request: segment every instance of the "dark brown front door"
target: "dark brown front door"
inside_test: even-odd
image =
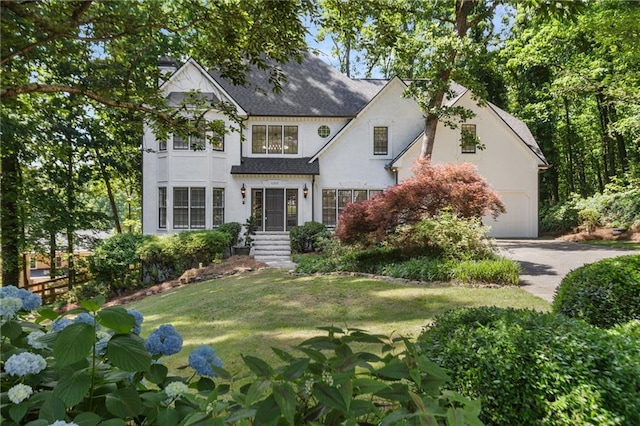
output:
[[[284,189],[265,189],[265,231],[284,231],[285,210],[284,195]]]

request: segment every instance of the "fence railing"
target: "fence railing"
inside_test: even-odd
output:
[[[25,286],[25,289],[39,295],[42,299],[43,304],[49,304],[54,302],[69,291],[69,277],[65,276],[44,281],[32,283]],[[74,285],[81,285],[87,282],[91,279],[90,274],[77,274],[74,281]]]

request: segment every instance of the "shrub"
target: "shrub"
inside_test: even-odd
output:
[[[453,278],[460,282],[469,284],[478,283],[482,283],[506,285],[519,285],[520,279],[520,267],[518,263],[509,259],[503,258],[486,260],[467,260],[459,262],[452,262]]]
[[[240,234],[242,229],[242,225],[238,222],[228,222],[230,223],[225,223],[221,225],[216,228],[217,231],[225,233],[229,235],[230,239],[230,248],[240,243]]]
[[[504,206],[496,194],[479,174],[473,164],[433,164],[427,160],[418,160],[414,168],[414,177],[394,186],[388,188],[380,195],[370,200],[348,204],[340,216],[335,235],[344,243],[353,244],[358,243],[370,246],[385,240],[399,225],[412,225],[427,217],[433,217],[448,209],[457,216],[468,218],[481,216],[490,212],[495,216],[505,212]]]
[[[578,211],[573,202],[567,200],[567,202],[551,206],[542,206],[540,209],[540,232],[564,232],[572,229],[578,226]]]
[[[596,227],[600,222],[600,213],[595,209],[591,208],[587,208],[582,210],[578,212],[578,217],[580,224],[587,232],[587,233],[591,233]]]
[[[3,424],[28,424],[36,426],[71,422],[80,425],[164,424],[168,425],[213,424],[371,424],[394,425],[419,420],[421,424],[462,424],[479,425],[480,404],[454,392],[440,392],[439,386],[449,380],[442,369],[417,352],[410,340],[371,335],[360,330],[343,330],[333,327],[322,327],[328,335],[314,337],[302,343],[291,352],[274,349],[284,364],[274,367],[256,356],[244,355],[242,360],[251,373],[238,378],[223,368],[222,361],[211,347],[199,346],[188,357],[189,367],[195,372],[189,379],[170,375],[161,362],[162,356],[181,351],[182,338],[172,326],[164,325],[152,332],[146,340],[138,335],[143,318],[140,313],[117,307],[101,308],[101,301],[82,302],[73,319],[58,316],[50,310],[42,310],[36,323],[24,320],[23,302],[18,298],[12,298],[11,303],[4,303],[2,313],[3,373],[0,378],[4,392],[0,411]],[[353,349],[363,344],[376,347],[372,353]],[[53,319],[50,326],[44,327],[39,323]],[[399,342],[407,349],[398,355]]]
[[[183,272],[177,269],[176,263],[171,242],[173,235],[164,235],[162,236],[153,236],[145,240],[139,247],[137,253],[142,262],[143,268],[143,282],[146,284],[153,284],[163,282],[176,276]]]
[[[475,261],[470,260],[464,261],[456,261],[437,258],[415,258],[399,263],[388,264],[380,268],[379,272],[384,275],[400,278],[430,282],[437,281],[456,281],[467,284],[480,283],[488,283],[506,285],[519,285],[519,266],[516,262],[503,258],[489,260]]]
[[[553,311],[575,318],[582,319],[593,325],[600,327],[609,327],[635,319],[640,319],[640,255],[631,255],[607,259],[585,265],[570,272],[562,281],[556,290],[553,302]]]
[[[290,230],[291,248],[292,253],[304,253],[320,251],[321,246],[321,242],[325,239],[329,238],[329,232],[324,224],[316,222],[307,222],[303,225],[294,227]]]
[[[429,253],[436,256],[451,259],[489,259],[496,256],[496,249],[487,237],[488,228],[483,226],[477,218],[461,218],[446,210],[435,217],[421,220],[414,225],[400,227],[397,231],[395,236],[389,240],[389,244],[409,252]]]
[[[174,263],[178,272],[181,273],[186,270],[200,266],[198,264],[209,265],[229,247],[231,243],[229,234],[214,230],[208,230],[206,231],[182,232],[172,235],[169,242],[169,249],[174,259]]]
[[[469,397],[481,399],[483,408],[480,418],[488,425],[511,425],[530,424],[553,425],[593,424],[604,425],[640,425],[640,347],[637,339],[640,326],[638,322],[611,331],[598,329],[561,315],[522,310],[483,307],[450,311],[440,316],[417,338],[420,352],[436,362],[450,372],[454,389]]]
[[[125,233],[112,236],[102,241],[94,250],[92,254],[89,258],[89,270],[97,283],[106,283],[112,291],[118,291],[125,288],[137,287],[140,283],[140,273],[135,268],[140,262],[137,252],[138,248],[147,237],[136,234]]]

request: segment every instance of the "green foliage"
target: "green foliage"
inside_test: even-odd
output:
[[[89,270],[93,274],[95,283],[89,284],[83,296],[102,294],[110,296],[123,290],[164,281],[180,275],[186,270],[201,265],[209,265],[226,253],[231,244],[231,234],[216,230],[185,232],[162,236],[144,236],[132,234],[118,234],[104,240],[97,246],[89,260]]]
[[[477,218],[461,218],[449,211],[443,211],[438,216],[422,220],[412,226],[405,226],[398,229],[395,237],[390,239],[389,243],[394,246],[409,251],[423,252],[431,253],[441,258],[462,260],[469,259],[492,259],[496,254],[496,249],[487,237],[488,228],[483,226]]]
[[[251,247],[254,240],[252,236],[256,234],[258,227],[258,219],[254,216],[250,216],[246,221],[244,225],[245,230],[243,234],[244,245],[247,247]]]
[[[307,222],[303,225],[294,227],[290,230],[291,248],[292,253],[304,253],[321,251],[323,241],[330,237],[328,229],[322,223],[314,222]]]
[[[238,222],[229,222],[221,225],[216,228],[216,230],[227,234],[230,236],[230,247],[234,246],[240,242],[240,233],[242,229],[242,225]]]
[[[540,209],[540,228],[542,232],[563,232],[575,228],[588,218],[590,226],[598,222],[608,226],[626,228],[636,225],[640,225],[640,188],[630,186],[611,186],[603,193],[596,194],[587,198],[581,198],[574,194],[568,201],[551,206],[545,206]],[[578,216],[581,212],[590,217],[583,219]]]
[[[481,398],[483,408],[480,419],[489,425],[511,425],[530,424],[553,425],[593,424],[604,425],[634,425],[640,423],[640,349],[637,343],[640,321],[610,330],[601,330],[561,315],[540,313],[534,311],[483,307],[450,311],[436,318],[435,323],[417,338],[420,352],[450,372],[454,389],[471,398]]]
[[[214,230],[208,230],[206,231],[182,232],[169,236],[169,248],[173,256],[175,266],[175,270],[181,272],[191,268],[197,267],[200,263],[207,265],[213,263],[217,256],[225,252],[231,243],[231,238],[229,234]]]
[[[595,209],[591,208],[587,208],[579,211],[578,213],[578,217],[580,224],[587,232],[587,233],[591,233],[596,227],[600,222],[600,213]]]
[[[108,283],[112,290],[136,287],[140,284],[139,279],[139,272],[134,269],[140,262],[137,252],[138,248],[147,237],[136,234],[125,233],[121,234],[117,234],[106,239],[97,245],[89,259],[89,269],[95,280],[100,283]]]
[[[520,269],[517,263],[505,258],[499,258],[480,260],[467,260],[463,261],[430,257],[407,258],[402,251],[392,248],[379,248],[360,251],[349,251],[339,256],[317,255],[313,254],[293,256],[296,263],[296,272],[309,274],[335,272],[354,272],[369,273],[413,280],[429,282],[441,281],[446,282],[454,281],[467,284],[482,283],[488,283],[506,285],[518,285]]]
[[[53,311],[42,311],[36,323],[17,318],[2,323],[2,354],[5,361],[12,355],[28,352],[43,359],[40,371],[22,375],[2,374],[2,388],[12,392],[26,384],[31,391],[7,401],[4,397],[0,410],[3,425],[50,424],[56,421],[73,422],[77,424],[158,424],[175,425],[208,424],[216,425],[381,424],[479,425],[480,403],[452,391],[441,392],[440,387],[450,379],[443,370],[417,351],[415,345],[407,339],[368,334],[364,330],[320,327],[328,334],[310,338],[291,350],[273,349],[282,364],[274,366],[255,356],[246,355],[241,358],[251,374],[241,376],[233,375],[219,365],[212,365],[213,378],[200,376],[205,370],[192,357],[200,348],[193,351],[189,358],[190,367],[197,371],[189,379],[170,375],[161,362],[162,355],[151,355],[148,350],[151,339],[146,341],[135,333],[137,317],[120,307],[101,308],[101,301],[83,302],[71,315],[81,314],[90,321],[74,321],[63,329],[55,332],[39,324],[52,320],[61,321]],[[356,349],[364,346],[376,348],[372,352]],[[36,339],[29,335],[37,332],[42,335]]]
[[[595,326],[606,328],[635,319],[640,321],[640,255],[631,255],[602,260],[594,263],[585,265],[570,272],[562,281],[556,290],[553,302],[553,311],[575,318],[582,319]]]

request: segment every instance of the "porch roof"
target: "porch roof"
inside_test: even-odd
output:
[[[279,157],[275,158],[255,157],[242,157],[241,164],[232,166],[231,170],[231,174],[267,174],[290,175],[320,175],[318,159],[309,164],[310,157],[294,158],[285,158]]]

